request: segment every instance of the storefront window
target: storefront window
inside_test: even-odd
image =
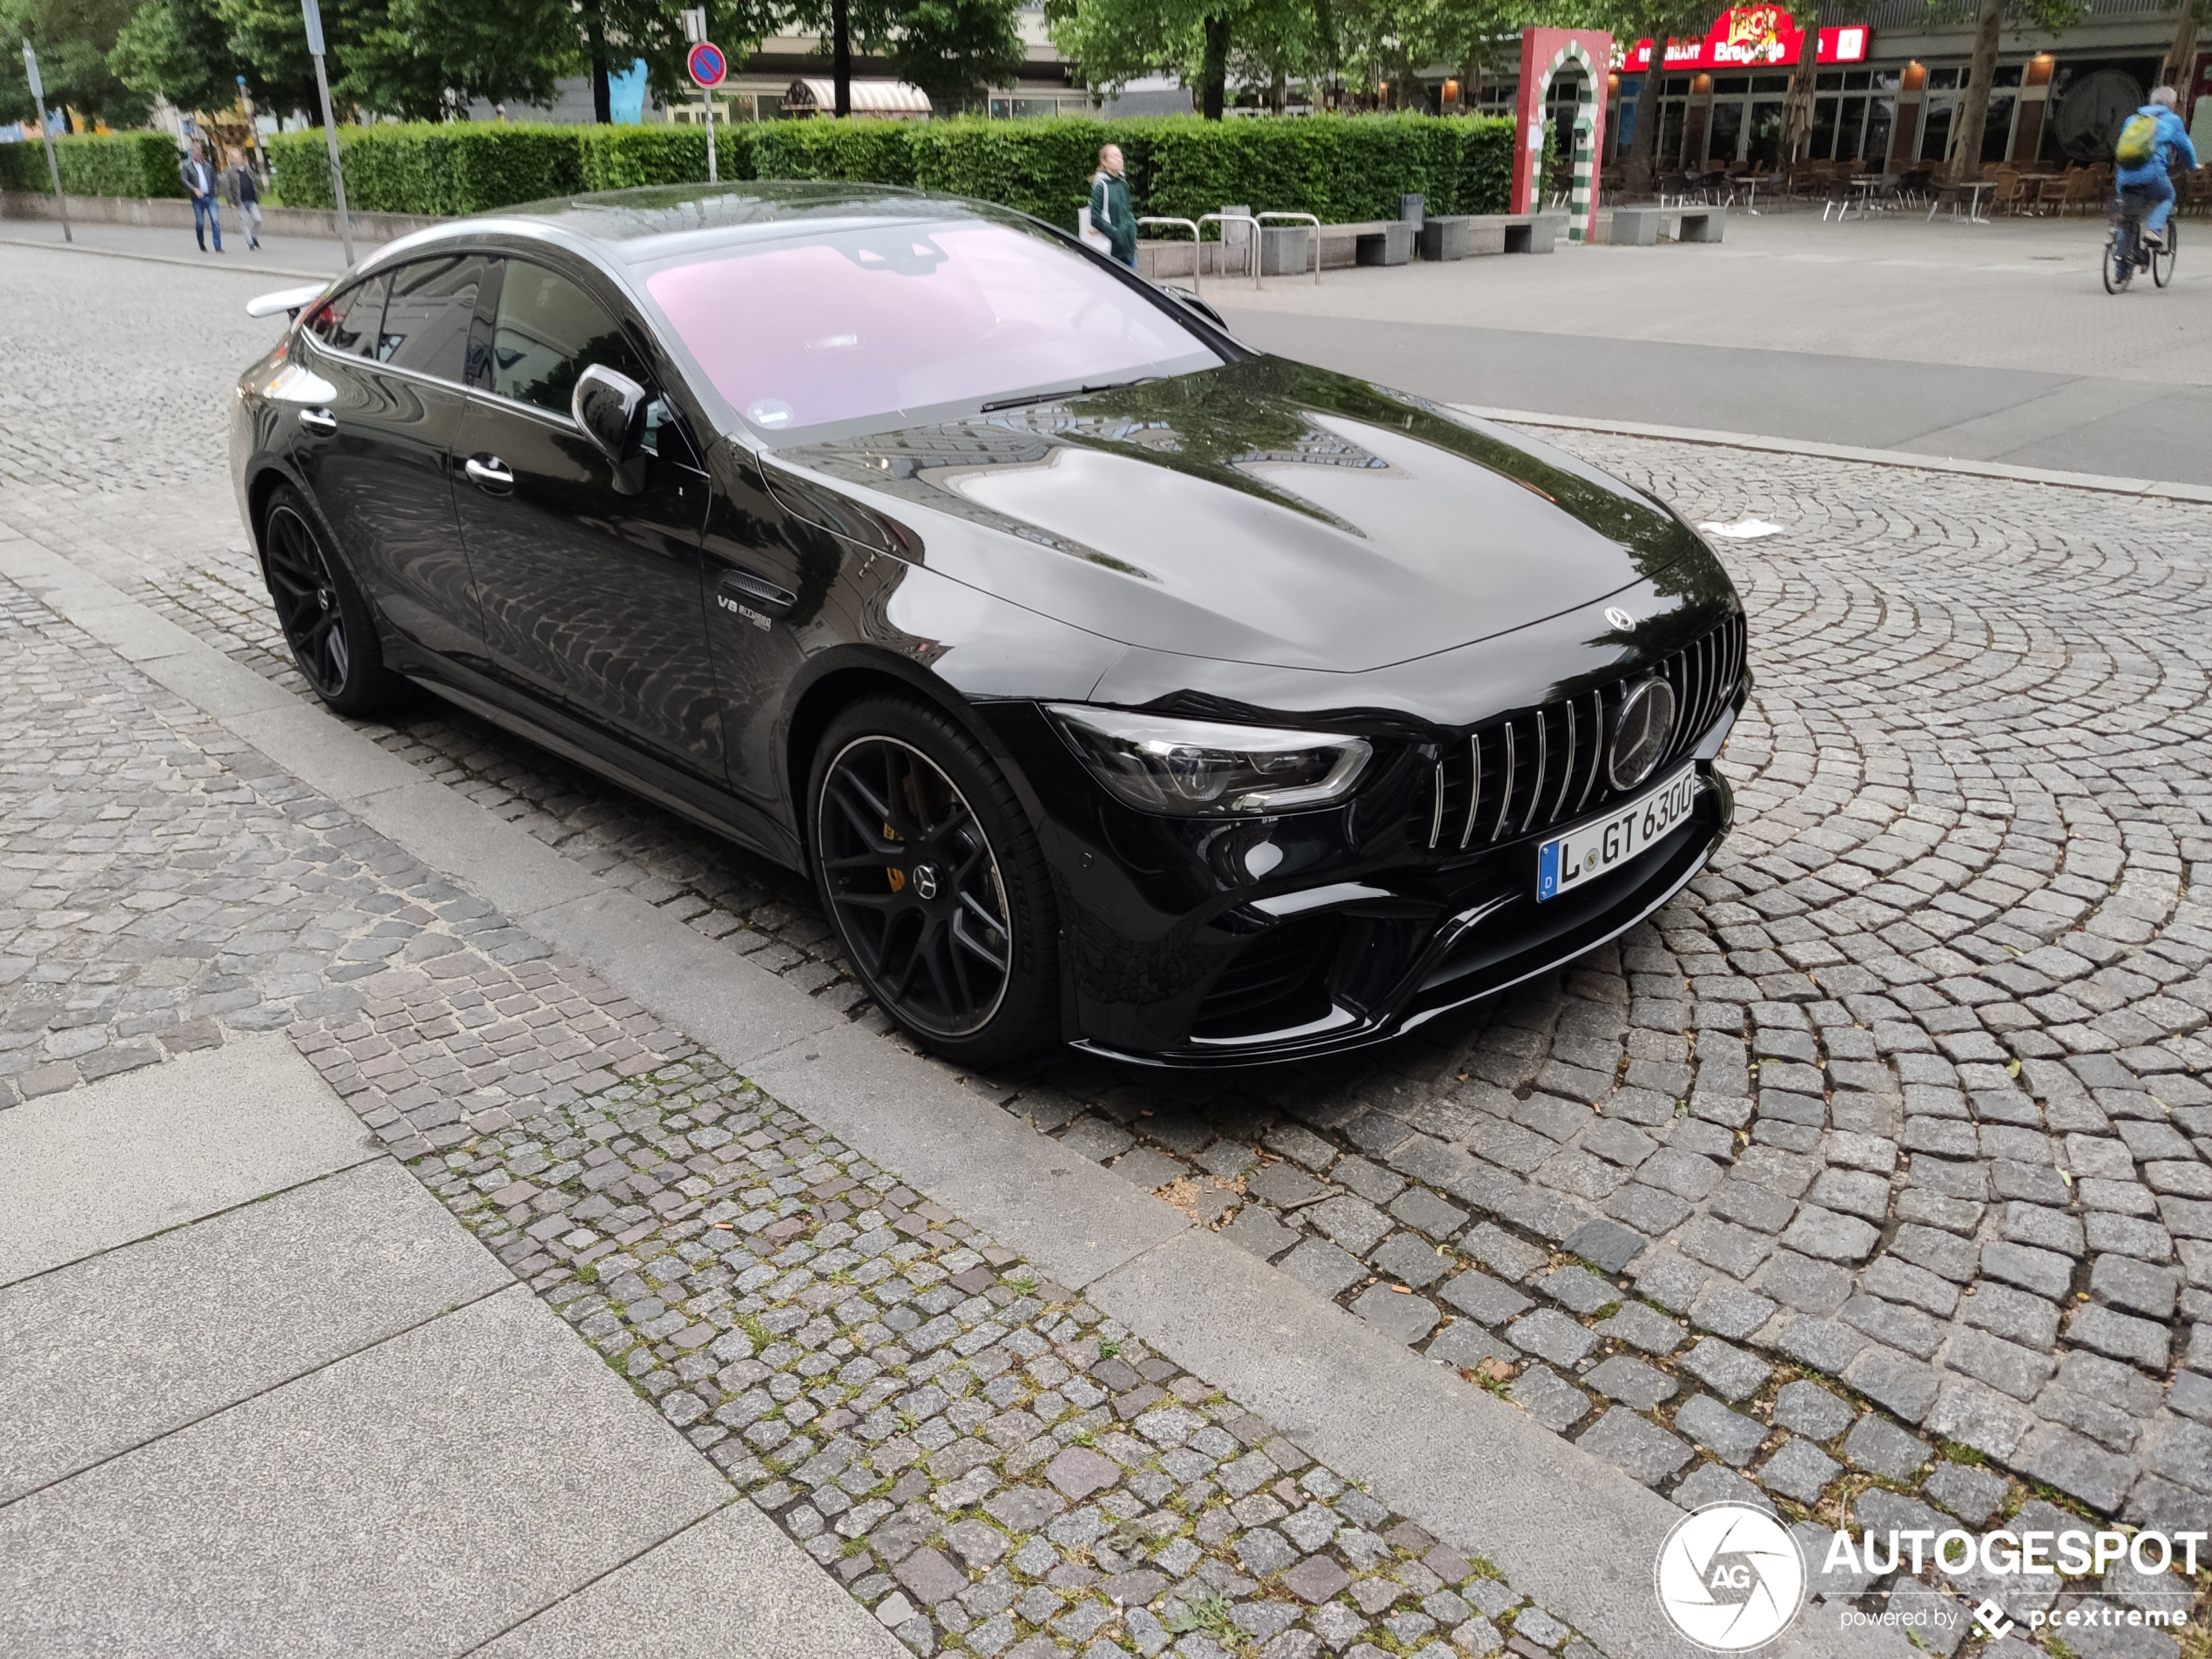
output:
[[[1869,165],[1878,170],[1886,170],[1896,114],[1896,100],[1892,98],[1878,97],[1869,100],[1865,141],[1863,154]]]
[[[1949,138],[1953,110],[1950,100],[1930,99],[1924,113],[1918,157],[1923,162],[1937,163],[1945,160],[1948,152]]]
[[[1865,91],[1869,87],[1871,72],[1865,70],[1844,71],[1842,85],[1845,91]]]
[[[1816,90],[1825,91],[1840,90],[1844,83],[1844,77],[1842,71],[1822,71],[1816,74]]]
[[[1831,96],[1814,99],[1809,153],[1812,159],[1830,159],[1837,153],[1834,148],[1837,132],[1838,100]]]

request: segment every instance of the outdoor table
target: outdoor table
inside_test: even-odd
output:
[[[1984,211],[1984,205],[1989,193],[1996,190],[1997,180],[1956,184],[1947,187],[1955,192],[1952,204],[1953,220],[1959,219],[1959,198],[1963,196],[1967,206],[1966,222],[1986,225],[1992,222]],[[1940,195],[1932,207],[1928,217],[1932,221],[1940,208],[1941,201]]]
[[[1744,211],[1751,216],[1761,216],[1756,206],[1756,192],[1764,177],[1771,182],[1771,176],[1747,173],[1737,177],[1731,181],[1731,185],[1742,187],[1745,193]]]

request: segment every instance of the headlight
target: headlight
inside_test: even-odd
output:
[[[1184,816],[1217,816],[1273,813],[1332,804],[1348,797],[1372,753],[1368,740],[1353,736],[1192,721],[1081,705],[1046,705],[1046,712],[1099,781],[1117,799],[1140,810]]]

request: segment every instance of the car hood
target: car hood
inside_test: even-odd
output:
[[[970,418],[779,450],[764,463],[770,485],[788,510],[850,533],[853,516],[802,475],[859,488],[914,534],[887,540],[891,550],[1045,615],[1147,650],[1279,667],[1358,673],[1429,655],[1535,623],[1655,578],[1703,544],[1671,512],[1571,456],[1428,401],[1287,360],[1257,357],[1197,374]]]

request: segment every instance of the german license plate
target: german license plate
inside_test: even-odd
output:
[[[1695,765],[1687,765],[1646,793],[1539,846],[1537,899],[1544,901],[1572,892],[1595,878],[1632,860],[1661,840],[1688,817],[1697,790]]]

